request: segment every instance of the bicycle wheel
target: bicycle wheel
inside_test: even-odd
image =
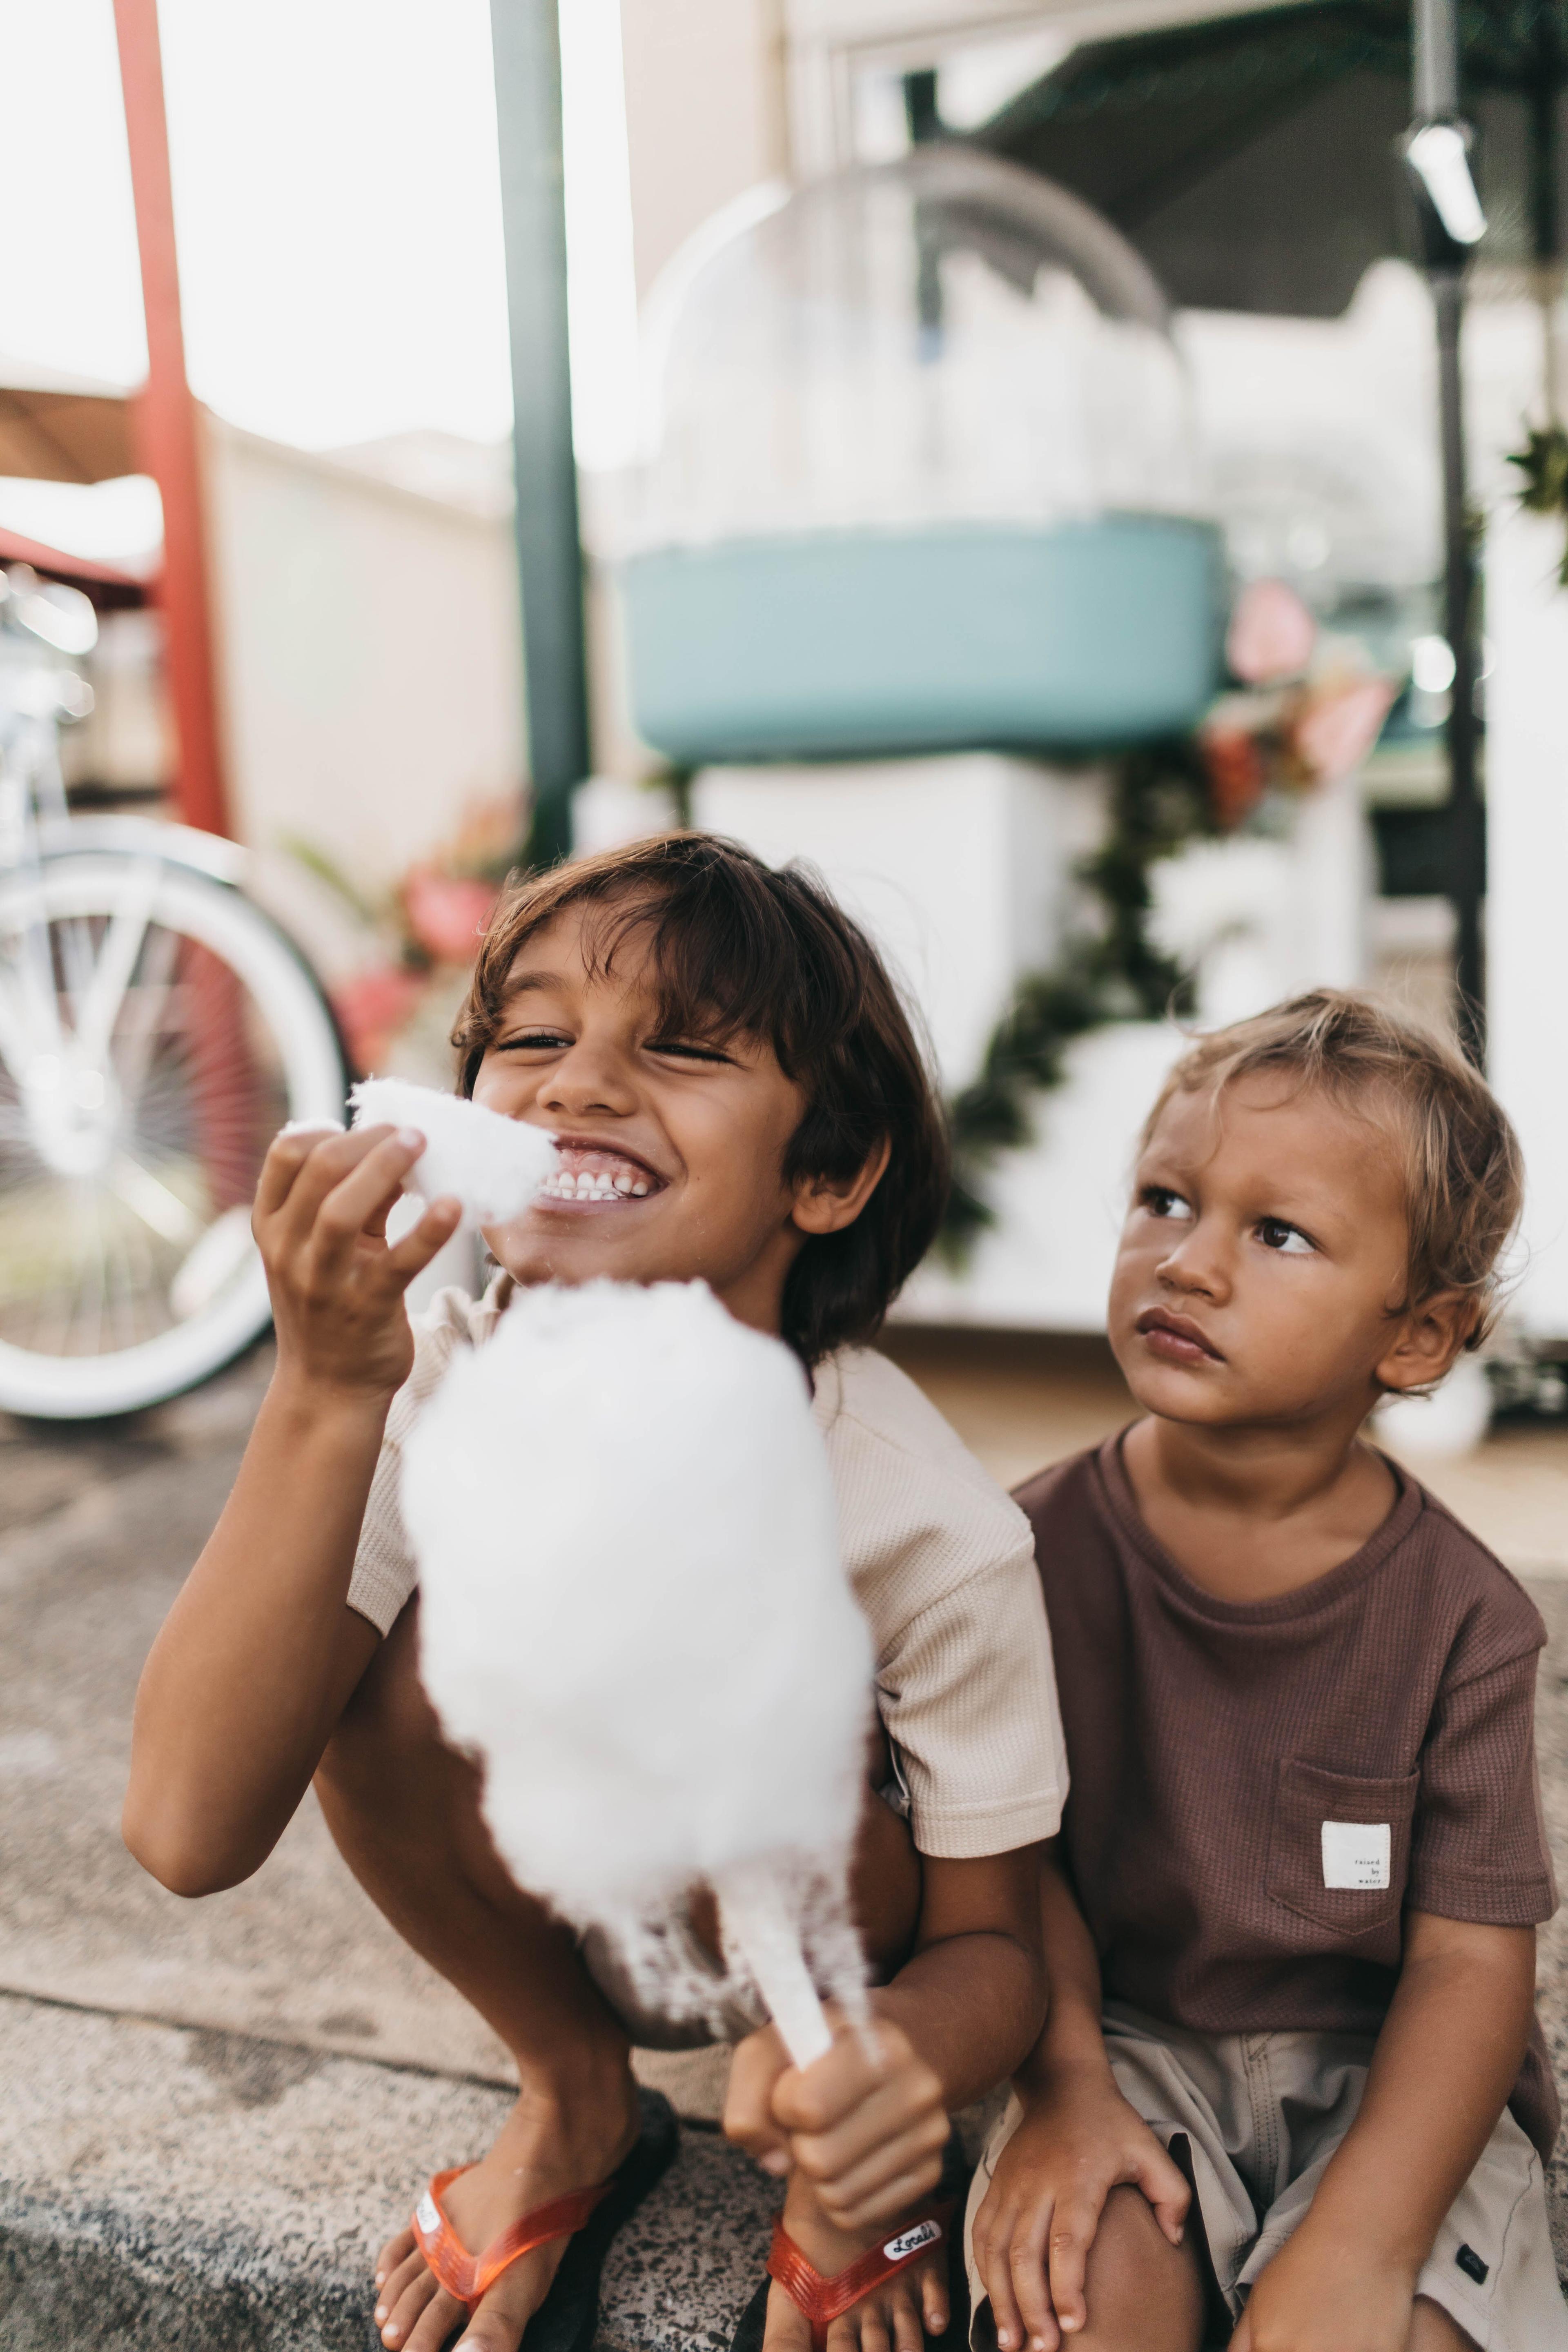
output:
[[[23,1415],[70,1420],[125,1412],[179,1394],[231,1360],[266,1328],[269,1311],[264,1272],[249,1230],[250,1200],[268,1144],[286,1119],[342,1119],[347,1078],[336,1029],[315,981],[287,938],[244,897],[205,874],[145,855],[64,853],[0,878],[0,1406]]]

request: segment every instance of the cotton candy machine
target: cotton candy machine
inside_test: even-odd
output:
[[[654,305],[643,461],[621,570],[636,719],[647,740],[681,763],[880,753],[975,745],[1053,750],[1106,747],[1190,727],[1215,688],[1225,597],[1220,541],[1201,500],[1187,385],[1157,283],[1117,231],[1070,194],[1014,166],[957,147],[937,147],[805,187],[721,242]]]

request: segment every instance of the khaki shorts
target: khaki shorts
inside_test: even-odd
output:
[[[1120,2090],[1167,2147],[1183,2137],[1216,2285],[1234,2323],[1260,2272],[1303,2219],[1326,2165],[1346,2134],[1360,2105],[1373,2044],[1371,2037],[1305,2032],[1200,2035],[1109,2003],[1104,2021],[1108,2055]],[[1484,2352],[1568,2352],[1568,2316],[1552,2257],[1541,2158],[1507,2110],[1441,2227],[1415,2291],[1439,2305]],[[1001,2152],[1022,2116],[1015,2096],[993,2130],[974,2178],[964,2224],[973,2309],[978,2314],[986,2294],[973,2258],[973,2224]]]

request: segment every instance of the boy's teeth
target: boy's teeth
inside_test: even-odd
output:
[[[612,1201],[619,1198],[646,1197],[651,1188],[647,1180],[625,1167],[616,1172],[603,1169],[595,1171],[556,1170],[541,1188],[542,1196],[563,1200]]]

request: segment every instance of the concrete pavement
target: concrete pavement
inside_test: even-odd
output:
[[[326,2055],[300,2046],[0,1995],[0,2345],[7,2352],[66,2352],[100,2345],[161,2352],[371,2352],[369,2274],[374,2252],[429,2173],[484,2148],[506,2114],[508,2095],[447,2075]],[[760,2273],[779,2192],[710,2129],[685,2129],[678,2164],[616,2242],[605,2274],[601,2352],[720,2352]]]

